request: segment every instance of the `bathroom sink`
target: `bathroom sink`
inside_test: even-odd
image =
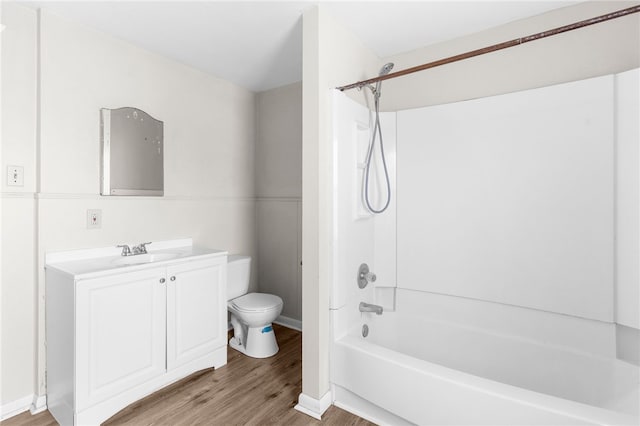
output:
[[[130,265],[150,263],[169,260],[180,257],[181,253],[149,253],[145,254],[136,255],[128,256],[124,256],[113,260],[113,264],[124,265]]]

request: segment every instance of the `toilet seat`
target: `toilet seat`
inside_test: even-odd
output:
[[[229,305],[238,312],[247,313],[251,313],[266,312],[278,309],[282,306],[283,302],[281,298],[272,294],[258,293],[250,293],[229,301]]]

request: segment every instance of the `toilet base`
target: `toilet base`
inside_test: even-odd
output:
[[[248,327],[244,344],[240,344],[235,337],[232,337],[229,342],[230,347],[250,357],[257,358],[266,358],[275,355],[279,350],[272,324],[268,324],[260,327]]]

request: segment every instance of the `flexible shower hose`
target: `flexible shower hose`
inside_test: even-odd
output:
[[[364,199],[367,209],[372,213],[379,214],[385,211],[389,206],[391,199],[391,194],[390,181],[385,158],[383,143],[383,139],[379,116],[379,94],[374,91],[375,117],[375,121],[373,131],[371,137],[366,159],[365,176],[363,188],[364,192]],[[371,163],[373,156],[373,152],[375,148],[376,135],[378,135],[381,155],[387,191],[387,197],[384,206],[379,210],[372,207],[369,197],[369,179]]]

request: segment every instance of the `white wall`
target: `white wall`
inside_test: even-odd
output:
[[[333,253],[334,273],[331,298],[331,309],[339,309],[346,308],[351,316],[357,313],[357,304],[361,301],[372,303],[372,285],[363,290],[359,289],[356,280],[358,268],[361,263],[367,263],[372,271],[376,271],[375,252],[375,224],[372,216],[364,210],[362,202],[362,170],[358,167],[366,155],[366,147],[370,126],[370,115],[366,107],[348,98],[346,94],[335,91],[333,95],[333,141],[335,153],[334,160],[334,230]],[[334,333],[345,332],[344,327],[334,327]]]
[[[259,291],[279,295],[284,303],[281,321],[295,320],[287,323],[299,326],[302,318],[301,246],[302,230],[302,83],[298,82],[293,84],[259,93],[256,97],[256,149],[255,170],[257,205],[258,259],[258,281]]]
[[[256,94],[257,121],[256,128],[257,135],[255,168],[256,172],[256,196],[267,198],[300,198],[302,193],[302,169],[301,164],[302,150],[302,81]]]
[[[378,279],[374,283],[376,288],[395,288],[397,284],[397,196],[397,130],[396,113],[379,113],[382,132],[382,141],[391,192],[391,197],[388,207],[384,212],[371,216],[374,223],[374,271]],[[377,198],[379,200],[372,205],[379,210],[384,204],[387,194],[380,149],[379,137],[377,136],[374,147],[370,181],[374,181],[379,189]],[[392,307],[387,303],[383,303],[388,308]],[[375,303],[382,303],[380,299]]]
[[[36,381],[36,329],[35,234],[35,201],[34,197],[36,173],[35,167],[36,127],[36,11],[3,1],[1,22],[7,26],[2,33],[1,82],[2,121],[0,151],[1,183],[1,227],[0,231],[2,246],[0,250],[2,267],[0,281],[2,299],[0,323],[0,407],[8,408],[7,404],[17,400],[25,400],[30,404]],[[7,186],[6,175],[7,165],[24,166],[24,187]],[[19,409],[24,407],[8,407]]]
[[[113,108],[133,105],[164,121],[165,153],[165,196],[253,197],[255,193],[253,168],[254,132],[254,95],[249,91],[191,68],[184,66],[97,32],[71,24],[45,11],[41,20],[41,191],[47,193],[99,194],[99,144],[94,143],[99,130],[98,112],[101,107]]]
[[[627,16],[489,54],[386,81],[381,104],[385,110],[392,111],[490,96],[621,72],[640,66],[640,14],[633,14]],[[561,26],[640,4],[636,1],[587,1],[444,42],[385,58],[385,62],[395,62],[394,70],[400,70]]]
[[[615,290],[615,320],[617,324],[617,357],[640,365],[640,146],[640,70],[636,69],[616,75],[615,83],[616,91],[616,174],[615,178],[616,196],[615,225],[616,232],[615,249],[616,258],[615,269],[616,286]]]
[[[2,207],[2,250],[3,256],[2,279],[2,316],[1,343],[2,347],[1,382],[2,389],[0,393],[2,405],[23,398],[33,395],[36,373],[35,354],[37,344],[34,333],[36,322],[36,289],[34,275],[36,263],[34,253],[34,199],[8,195],[4,192]]]
[[[385,310],[395,309],[393,303],[383,303],[376,292],[377,287],[396,287],[396,195],[395,174],[396,132],[395,113],[381,113],[380,117],[392,195],[388,209],[381,214],[373,215],[366,210],[362,197],[363,177],[363,165],[365,161],[374,118],[369,109],[338,91],[333,91],[334,165],[334,227],[333,238],[334,274],[331,293],[332,329],[334,340],[347,333],[350,327],[358,323],[361,316],[358,309],[359,302],[383,304]],[[378,209],[386,202],[386,191],[379,153],[378,137],[375,151],[376,159],[371,166],[370,175],[372,186],[371,204]],[[363,289],[359,288],[356,278],[359,266],[364,262],[377,277],[376,283],[370,283]],[[376,191],[375,181],[381,192]]]
[[[613,76],[592,79],[504,95],[398,112],[398,287],[492,301],[611,322],[613,318],[614,210],[614,169]]]
[[[625,326],[640,329],[640,179],[640,70],[636,69],[616,75],[615,83],[616,89],[616,160],[616,208],[615,212],[616,236],[615,246],[616,254],[615,274],[616,280],[616,311],[615,322]]]
[[[45,394],[44,297],[44,253],[52,251],[112,245],[122,242],[152,241],[192,236],[195,244],[257,256],[254,171],[255,127],[255,94],[243,88],[135,47],[106,35],[77,25],[44,11],[41,17],[41,95],[39,104],[35,98],[35,62],[14,50],[3,50],[3,67],[10,62],[25,73],[34,68],[32,76],[24,79],[20,86],[32,98],[24,108],[34,113],[19,113],[24,122],[21,139],[11,146],[3,136],[3,161],[9,164],[25,164],[25,172],[33,176],[20,204],[35,203],[20,221],[24,231],[3,242],[4,246],[19,247],[15,255],[25,253],[30,262],[20,270],[20,280],[3,281],[3,303],[9,303],[5,296],[18,292],[22,295],[17,309],[2,311],[13,316],[6,320],[21,337],[32,342],[32,347],[11,348],[10,355],[21,362],[10,364],[3,359],[3,368],[14,369],[15,375],[3,376],[3,386],[8,389],[7,398],[19,397],[21,392]],[[99,151],[99,108],[136,106],[165,122],[165,197],[100,197],[99,192],[100,174]],[[14,10],[16,26],[29,33],[20,38],[24,48],[35,53],[37,21],[34,11],[15,4],[5,4],[7,10]],[[26,99],[5,91],[8,86],[13,87],[9,72],[3,83],[2,99],[7,112]],[[102,229],[86,230],[86,209],[102,209]],[[37,246],[23,247],[22,242],[34,234]],[[3,264],[15,261],[4,250]],[[256,289],[256,269],[254,264],[252,290]],[[26,15],[27,22],[17,21],[17,15]],[[3,213],[3,227],[11,217]],[[10,336],[3,331],[2,344]],[[38,107],[40,115],[39,123],[34,114]],[[29,217],[34,218],[31,225],[24,219]],[[37,325],[33,323],[34,311],[37,315]],[[22,317],[31,317],[31,324]],[[36,138],[33,132],[40,127]]]
[[[2,271],[3,273],[2,249],[0,243],[0,337],[2,332],[2,327],[3,321],[1,313],[3,309],[2,284]],[[2,87],[2,43],[3,37],[2,33],[4,29],[2,17],[2,4],[0,4],[0,25],[3,25],[0,29],[0,91]],[[0,167],[2,164],[2,112],[2,106],[1,95],[0,97]],[[0,234],[2,231],[2,210],[3,202],[2,197],[0,197]],[[1,370],[2,366],[3,353],[2,348],[2,339],[0,338],[0,374],[2,374]],[[0,382],[0,407],[2,407],[2,385]],[[0,418],[3,418],[5,409],[3,408],[3,414],[0,414]]]
[[[8,186],[4,172],[2,176],[2,192],[10,192],[31,193],[35,191],[36,179],[35,163],[36,159],[35,145],[36,131],[34,124],[36,117],[36,64],[37,60],[36,41],[36,12],[32,9],[22,7],[10,2],[3,5],[3,18],[6,28],[2,35],[2,53],[5,58],[2,62],[2,91],[3,105],[2,150],[3,155],[2,164],[2,170],[6,171],[6,165],[19,165],[24,166],[25,177],[23,187]]]
[[[303,218],[302,254],[303,258],[302,284],[303,296],[303,394],[315,399],[321,399],[329,390],[329,296],[333,270],[332,232],[333,228],[332,206],[333,177],[332,125],[331,89],[347,82],[360,80],[377,72],[381,61],[363,46],[360,42],[327,14],[322,4],[316,8],[309,9],[303,16]]]

